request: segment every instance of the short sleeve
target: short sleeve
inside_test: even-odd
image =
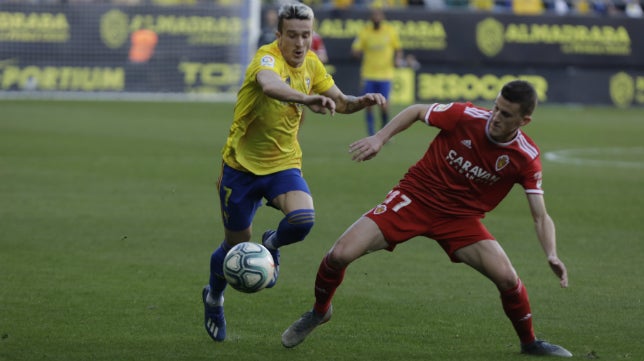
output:
[[[544,192],[542,188],[542,171],[541,158],[537,157],[529,163],[525,170],[522,173],[521,184],[527,194],[543,194]]]
[[[335,83],[333,78],[326,70],[324,65],[314,53],[311,62],[312,60],[312,72],[313,76],[312,91],[317,94],[323,93],[330,89]]]
[[[462,103],[449,103],[445,104],[439,103],[433,103],[429,108],[425,116],[424,120],[427,125],[433,126],[448,131],[454,129],[457,123],[463,116],[466,104]]]

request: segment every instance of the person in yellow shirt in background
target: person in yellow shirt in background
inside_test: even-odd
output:
[[[469,5],[470,8],[476,11],[482,11],[489,12],[493,10],[495,6],[495,1],[493,0],[470,0]]]
[[[543,13],[545,9],[544,10],[544,5],[542,0],[512,0],[512,10],[515,15],[539,15]]]
[[[572,4],[573,10],[575,14],[584,15],[588,15],[591,11],[591,5],[589,1],[590,0],[573,0]]]
[[[403,51],[397,30],[385,21],[385,14],[381,8],[374,8],[371,13],[370,23],[360,32],[352,44],[352,54],[357,58],[361,58],[361,80],[363,87],[363,93],[380,93],[387,99],[387,103],[380,105],[381,125],[383,128],[388,122],[389,97],[393,80],[395,67],[403,63]],[[367,131],[369,135],[375,134],[374,113],[371,107],[366,107],[366,116]]]
[[[277,267],[280,262],[280,248],[303,240],[314,226],[315,214],[311,193],[302,173],[302,151],[297,137],[302,113],[305,107],[318,114],[353,113],[373,105],[383,105],[387,100],[380,94],[369,93],[359,97],[346,95],[339,89],[316,54],[311,50],[314,16],[313,9],[301,3],[288,3],[279,7],[276,40],[259,48],[248,66],[235,104],[232,124],[222,152],[222,170],[217,183],[224,231],[224,240],[210,256],[210,276],[208,284],[202,290],[204,309],[204,326],[209,336],[215,341],[224,341],[226,334],[226,320],[224,316],[224,293],[227,283],[223,275],[223,263],[227,252],[234,246],[252,239],[252,221],[263,200],[285,215],[275,229],[264,232],[261,238],[262,244],[270,251]],[[276,285],[279,267],[269,286]]]
[[[336,9],[346,9],[352,7],[354,4],[354,0],[332,0],[331,3],[333,8]]]

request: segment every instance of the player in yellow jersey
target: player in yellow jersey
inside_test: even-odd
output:
[[[361,68],[361,79],[365,93],[379,93],[384,95],[387,102],[380,106],[381,126],[385,126],[389,119],[388,110],[388,101],[394,74],[394,68],[403,63],[403,51],[397,30],[385,21],[385,16],[383,10],[379,8],[374,8],[371,13],[370,22],[357,36],[352,45],[352,52],[355,57],[362,59]],[[369,135],[375,134],[374,115],[371,107],[367,107],[366,114],[367,131]]]
[[[259,48],[248,67],[235,105],[233,122],[225,145],[222,151],[223,165],[218,185],[225,239],[211,256],[209,284],[204,287],[202,294],[205,312],[204,325],[207,332],[214,341],[223,341],[227,333],[223,307],[224,293],[226,282],[223,276],[223,260],[228,250],[236,244],[251,240],[252,220],[263,199],[271,206],[280,210],[285,215],[275,230],[267,230],[262,237],[262,243],[271,251],[276,265],[279,265],[279,247],[303,240],[313,226],[315,213],[309,188],[301,173],[302,153],[297,136],[304,106],[319,114],[352,113],[373,105],[383,105],[386,101],[382,94],[366,94],[359,97],[345,95],[335,84],[316,54],[310,51],[313,29],[314,14],[311,8],[301,3],[282,4],[278,12],[278,24],[275,41]],[[268,287],[272,287],[277,279],[277,275]]]

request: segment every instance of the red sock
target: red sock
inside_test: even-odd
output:
[[[501,299],[504,311],[512,323],[516,332],[519,337],[522,344],[527,344],[533,342],[535,338],[532,322],[532,317],[528,295],[527,291],[520,278],[516,287],[512,289],[501,291]]]
[[[330,256],[326,255],[322,261],[319,267],[315,283],[315,295],[316,301],[313,309],[319,314],[325,314],[328,310],[331,304],[331,301],[337,289],[342,282],[345,274],[346,268],[338,270],[329,266],[327,259]]]

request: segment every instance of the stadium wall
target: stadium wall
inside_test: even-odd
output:
[[[245,67],[254,52],[260,26],[260,0],[246,0],[232,6],[202,4],[187,6],[121,6],[106,4],[26,5],[0,3],[0,98],[52,98],[179,100],[233,100],[240,84]],[[513,77],[527,78],[536,85],[542,102],[589,104],[610,104],[621,107],[644,106],[644,36],[644,21],[622,17],[568,16],[545,15],[521,17],[508,14],[459,11],[428,11],[416,9],[389,10],[387,17],[399,30],[406,54],[412,54],[421,64],[416,68],[401,68],[397,70],[392,101],[399,104],[463,99],[472,100],[493,100],[500,84]],[[359,93],[359,62],[350,55],[351,42],[369,17],[366,9],[338,10],[317,9],[317,30],[323,36],[330,58],[328,67],[345,93]],[[141,29],[153,30],[158,37],[152,56],[145,62],[133,62],[130,58],[132,34]]]
[[[528,79],[536,85],[541,102],[588,104],[604,104],[625,107],[644,105],[644,37],[638,35],[644,31],[644,22],[640,19],[614,17],[541,15],[537,16],[517,16],[510,14],[475,12],[401,10],[387,12],[387,18],[399,31],[406,54],[411,54],[419,61],[419,68],[398,68],[391,101],[401,104],[459,99],[464,100],[494,100],[501,84],[511,78],[519,77]],[[342,89],[349,93],[359,92],[359,62],[351,57],[350,44],[369,17],[368,10],[342,11],[317,11],[318,31],[325,39],[330,59],[330,69]]]
[[[259,32],[260,0],[244,0],[230,6],[211,4],[200,4],[189,6],[120,6],[108,4],[19,5],[13,4],[0,4],[0,97],[60,97],[64,98],[178,100],[188,99],[233,100],[243,72],[254,51]],[[140,29],[153,31],[151,43],[140,43],[135,40],[134,35]],[[134,56],[134,47],[150,54],[144,57]]]

